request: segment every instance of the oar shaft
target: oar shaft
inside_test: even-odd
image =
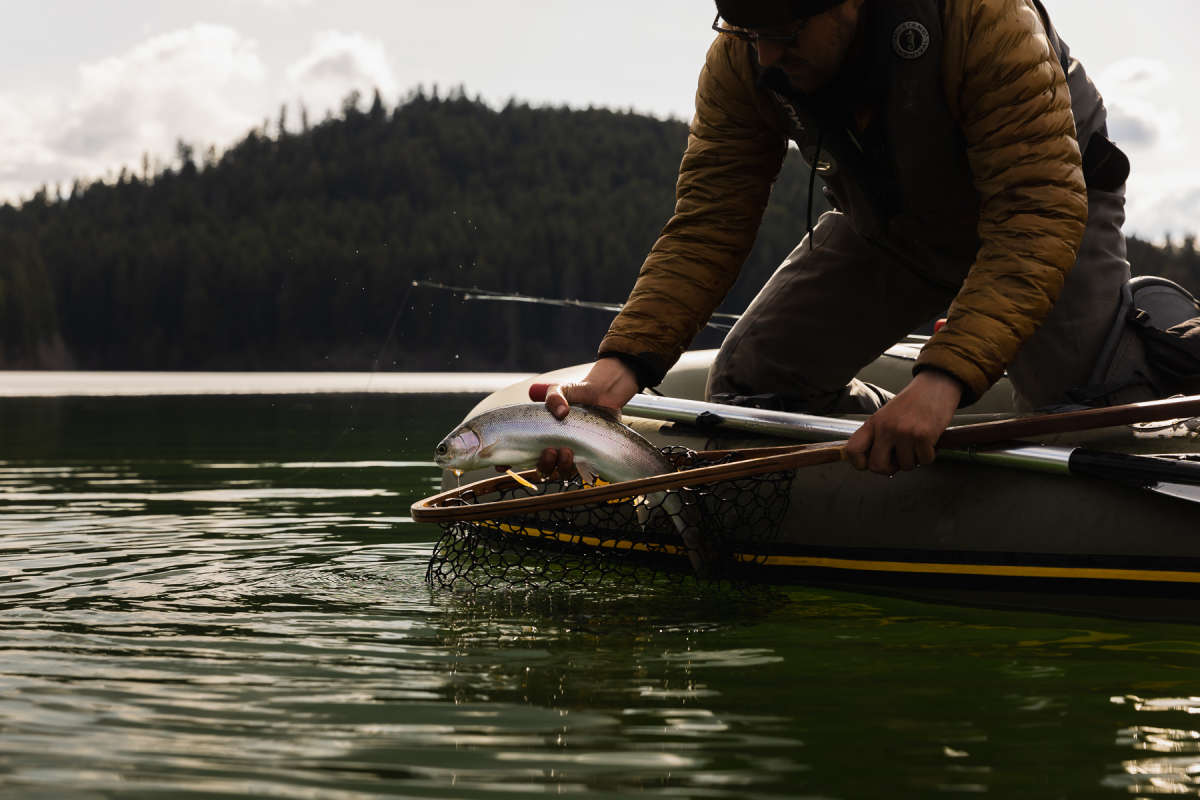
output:
[[[1061,475],[1085,475],[1148,484],[1160,479],[1200,483],[1200,463],[1172,461],[1076,448],[1029,444],[982,448],[969,445],[1013,438],[1032,429],[1058,431],[1050,422],[1065,420],[1067,429],[1077,430],[1080,419],[1112,424],[1113,414],[1096,414],[1110,409],[1096,409],[1083,412],[950,427],[939,443],[938,458],[998,467]],[[705,428],[745,431],[805,441],[824,441],[847,438],[863,424],[857,421],[786,412],[712,404],[705,402],[638,394],[623,409],[629,414],[683,423]],[[1151,421],[1182,413],[1200,413],[1200,398],[1193,397],[1119,407],[1115,416],[1128,421]],[[956,446],[943,446],[950,441]]]
[[[1188,396],[1162,400],[1025,417],[948,428],[938,442],[938,447],[961,447],[966,445],[1034,437],[1045,435],[1070,433],[1107,427],[1200,416],[1200,396]]]
[[[1176,458],[1151,458],[1123,453],[1093,450],[1080,447],[1073,452],[1070,461],[1072,472],[1094,476],[1117,477],[1136,483],[1149,484],[1158,481],[1178,481],[1200,484],[1200,462]]]
[[[1058,475],[1082,475],[1140,485],[1155,491],[1200,503],[1200,463],[1034,444],[1019,444],[981,448],[974,445],[1048,433],[1058,433],[1200,415],[1200,395],[1145,403],[951,427],[939,441],[938,456],[949,460]],[[849,438],[862,424],[858,421],[787,412],[724,405],[638,393],[623,407],[626,414],[706,428],[751,432],[810,442]],[[531,386],[531,399],[545,399],[545,383]]]
[[[1050,474],[1067,475],[1072,474],[1072,455],[1078,448],[1072,448],[1038,445],[1016,445],[1008,447],[982,450],[974,448],[964,450],[954,449],[939,449],[937,453],[939,458],[984,465]]]
[[[860,421],[789,412],[751,408],[637,393],[624,407],[623,411],[633,416],[642,416],[653,419],[687,424],[703,429],[724,427],[743,431],[808,441],[823,441],[849,438],[861,425]]]
[[[622,411],[631,415],[692,425],[696,427],[742,431],[812,442],[848,438],[862,425],[860,421],[797,413],[722,405],[676,398],[638,394],[628,402]],[[939,450],[939,457],[950,460],[1057,474],[1070,474],[1071,448],[1030,445],[985,450],[944,448]]]
[[[970,445],[1169,419],[1200,416],[1200,395],[1179,398],[957,426],[947,429],[938,443],[939,448],[959,448]],[[726,422],[726,427],[811,441],[847,438],[860,426],[861,422],[813,415],[725,405],[642,394],[637,394],[624,407],[629,412],[657,419],[715,428]]]

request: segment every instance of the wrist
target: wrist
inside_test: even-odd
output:
[[[598,356],[595,367],[599,367],[603,363],[619,364],[633,382],[633,393],[637,393],[648,386],[656,385],[659,381],[654,379],[653,369],[640,359],[635,356],[618,352],[610,352]]]
[[[914,376],[912,383],[951,401],[957,406],[964,394],[965,386],[961,380],[949,373],[936,369],[924,369]]]
[[[593,385],[603,393],[632,396],[641,390],[641,386],[634,370],[620,358],[607,357],[599,359],[594,363],[585,380]]]

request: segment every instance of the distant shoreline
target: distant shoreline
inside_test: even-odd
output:
[[[227,395],[382,394],[489,394],[528,377],[533,373],[521,372],[198,372],[128,371],[0,371],[0,398]]]

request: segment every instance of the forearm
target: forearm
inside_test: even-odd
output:
[[[1068,90],[1062,70],[1045,37],[1038,13],[1027,0],[951,0],[947,14],[947,97],[963,131],[967,155],[980,200],[977,258],[950,309],[946,326],[931,338],[918,360],[918,369],[933,367],[954,375],[967,386],[969,400],[979,396],[995,381],[1052,308],[1075,258],[1086,225],[1087,201]]]
[[[645,261],[628,300],[599,347],[599,355],[623,354],[642,366],[638,380],[656,384],[699,332],[731,287],[751,249],[774,182],[786,153],[786,137],[776,109],[756,83],[752,52],[745,43],[719,36],[710,48],[697,87],[696,108],[678,178],[675,211]]]

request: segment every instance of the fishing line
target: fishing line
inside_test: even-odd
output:
[[[399,302],[386,335],[372,363],[372,367],[362,394],[369,394],[375,377],[379,370],[383,358],[395,335],[413,289],[416,285],[415,281],[407,287],[403,296]],[[313,470],[316,463],[326,460],[337,446],[341,444],[349,432],[354,429],[354,425],[357,419],[359,408],[351,401],[349,412],[349,419],[346,424],[332,441],[325,447],[323,452],[307,466],[300,469],[294,476],[298,478]],[[282,482],[284,486],[288,482]]]
[[[623,308],[623,304],[619,304],[563,298],[550,298],[471,287],[461,287],[428,280],[413,280],[408,285],[403,296],[399,302],[383,341],[373,361],[370,373],[363,394],[369,394],[384,357],[394,339],[408,302],[414,288],[428,288],[459,293],[466,300],[488,300],[506,302],[517,302],[618,312]],[[310,464],[326,460],[354,428],[360,408],[352,403],[349,410],[349,419],[337,435]],[[741,315],[714,312],[711,317],[737,321]],[[728,330],[733,326],[709,320],[705,325],[720,330]],[[293,475],[298,478],[313,470],[314,466],[310,465],[301,469]]]
[[[413,280],[412,287],[429,288],[462,294],[462,300],[513,302],[560,307],[581,308],[619,313],[625,304],[620,304],[564,298],[544,297],[472,287],[455,286],[428,280]],[[742,315],[723,313],[713,313],[711,317],[736,322]],[[729,330],[733,325],[709,320],[705,326],[720,330]]]

